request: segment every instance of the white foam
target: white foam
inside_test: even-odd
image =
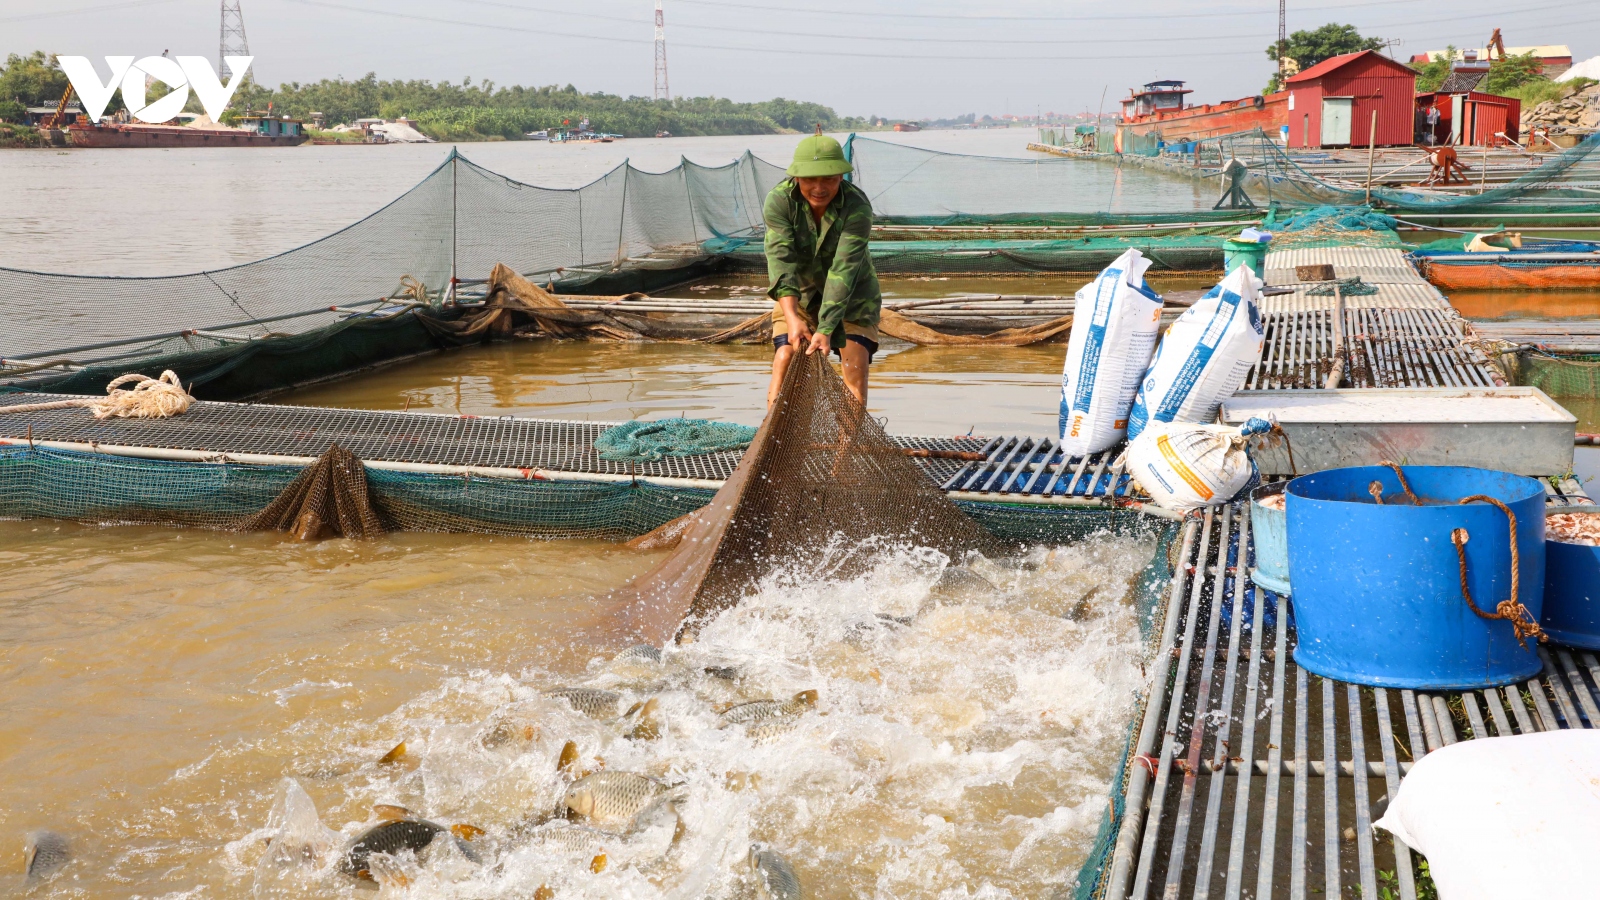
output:
[[[860,548],[828,548],[815,568],[774,573],[740,604],[705,624],[694,643],[668,648],[660,665],[595,660],[586,679],[532,668],[517,677],[485,672],[450,677],[379,722],[383,734],[405,734],[412,771],[380,771],[368,764],[342,780],[345,811],[363,811],[373,803],[400,803],[441,824],[468,822],[489,830],[480,841],[488,866],[432,865],[426,852],[411,894],[469,898],[527,897],[542,883],[564,898],[680,898],[734,896],[749,887],[748,847],[762,841],[790,859],[813,897],[1009,898],[1039,895],[1040,886],[1070,880],[1092,842],[1140,683],[1141,640],[1127,590],[1152,553],[1153,540],[1103,535],[1014,564],[972,561],[993,589],[972,578],[953,589],[939,586],[950,561],[931,551],[875,548],[880,558],[864,575],[842,580],[817,576]],[[619,840],[605,871],[595,874],[584,860],[536,847],[528,829],[554,810],[560,787],[555,759],[567,739],[578,743],[581,768],[635,771],[682,785],[680,838],[663,854]],[[590,719],[541,691],[578,683],[624,692],[630,702],[656,695],[663,735],[655,741],[627,740],[622,726]],[[716,705],[791,694],[815,688],[820,700],[786,735],[760,744],[738,727],[722,727]],[[738,666],[741,678],[731,682],[702,672],[709,666]],[[487,748],[482,739],[498,722],[513,737]],[[351,821],[341,825],[347,839],[370,822]],[[250,854],[232,852],[234,869],[248,864]],[[382,752],[370,736],[360,753]]]

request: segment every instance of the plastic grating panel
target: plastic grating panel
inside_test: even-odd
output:
[[[1440,693],[1364,687],[1320,678],[1298,667],[1292,656],[1295,636],[1276,595],[1253,586],[1248,575],[1253,552],[1248,513],[1242,504],[1208,512],[1186,524],[1179,571],[1167,593],[1163,644],[1152,657],[1150,707],[1125,769],[1129,801],[1118,824],[1116,857],[1098,876],[1096,896],[1120,899],[1378,897],[1384,879],[1396,898],[1418,898],[1417,857],[1390,835],[1371,827],[1419,757],[1460,740],[1600,725],[1600,660],[1594,652],[1541,645],[1544,668],[1537,678],[1502,688]],[[1551,502],[1586,502],[1577,483],[1569,479],[1549,490]]]
[[[1131,480],[1122,467],[1112,464],[1121,447],[1082,457],[1065,457],[1054,438],[993,438],[984,449],[988,457],[984,462],[970,462],[956,470],[942,485],[945,490],[969,493],[990,493],[1010,498],[1029,497],[1128,498]]]
[[[95,419],[81,407],[0,416],[0,438],[37,440],[230,454],[255,454],[315,458],[335,442],[364,460],[394,462],[678,478],[720,483],[731,474],[741,455],[735,451],[674,458],[640,464],[602,460],[593,447],[594,440],[612,423],[369,411],[200,401],[182,415],[168,419]],[[988,438],[915,436],[893,438],[901,447],[945,451],[974,451],[988,443]],[[959,460],[917,459],[919,467],[941,485],[964,466]],[[0,406],[71,399],[60,395],[0,393]]]

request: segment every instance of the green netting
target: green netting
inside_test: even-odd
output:
[[[757,431],[754,427],[708,420],[675,417],[650,421],[631,421],[614,426],[601,433],[593,444],[601,459],[614,461],[649,462],[657,461],[666,456],[690,456],[722,451],[741,450],[749,446]]]
[[[300,334],[272,336],[248,341],[193,335],[171,338],[126,352],[115,358],[93,363],[78,371],[57,375],[42,373],[30,389],[62,393],[103,394],[106,383],[124,373],[174,371],[192,394],[203,399],[238,400],[256,398],[403,358],[437,350],[443,346],[419,322],[415,313],[409,311],[382,317],[354,317]]]
[[[1600,355],[1557,356],[1539,352],[1526,351],[1517,354],[1514,379],[1518,385],[1536,387],[1553,398],[1600,400]]]
[[[226,529],[263,509],[304,470],[300,467],[158,460],[16,445],[0,446],[0,519],[56,518],[91,523],[140,523]],[[597,482],[491,478],[404,472],[366,467],[371,502],[388,525],[398,530],[515,535],[546,539],[627,540],[700,508],[712,498],[713,490],[688,487],[666,487],[643,481]],[[1092,533],[1165,527],[1163,523],[1126,510],[1065,509],[960,501],[956,504],[997,537],[1023,543],[1059,544],[1077,541]]]
[[[1090,237],[1049,240],[907,240],[871,242],[870,250],[876,270],[882,274],[1024,274],[1032,272],[1098,272],[1131,248],[1138,248],[1157,270],[1188,271],[1214,271],[1222,269],[1224,236],[1218,235],[1140,236],[1128,237]],[[746,271],[765,271],[765,259],[758,246],[732,253],[730,260]]]
[[[0,446],[0,518],[59,518],[85,522],[171,524],[221,529],[264,508],[303,470],[299,467],[153,460],[21,446]],[[702,506],[713,494],[708,490],[663,487],[646,483],[519,480],[399,472],[368,467],[367,475],[372,503],[389,523],[400,530],[526,535],[531,537],[621,540],[637,536]]]
[[[1138,729],[1149,693],[1141,697],[1129,718],[1121,760],[1114,772],[1106,810],[1090,850],[1073,883],[1061,887],[1053,896],[1053,900],[1092,900],[1101,896],[1126,807],[1125,791]],[[1156,651],[1161,616],[1165,609],[1174,572],[1181,531],[1177,523],[1170,523],[1160,531],[1157,550],[1138,581],[1134,597],[1142,637],[1149,653]]]
[[[1438,213],[1517,214],[1526,221],[1529,216],[1548,214],[1553,222],[1575,213],[1600,216],[1600,134],[1592,135],[1573,148],[1547,156],[1514,179],[1491,186],[1455,185],[1451,190],[1443,187],[1391,187],[1379,176],[1370,187],[1363,178],[1322,177],[1302,162],[1311,158],[1308,154],[1291,155],[1271,136],[1258,129],[1201,140],[1197,157],[1202,167],[1219,167],[1229,158],[1244,161],[1252,173],[1247,186],[1252,197],[1291,206],[1356,206],[1370,201],[1409,217]]]

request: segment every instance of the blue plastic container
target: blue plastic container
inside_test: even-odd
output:
[[[1546,573],[1544,603],[1540,618],[1541,625],[1552,641],[1573,647],[1600,650],[1600,547],[1563,543],[1551,540],[1546,542]]]
[[[1251,580],[1256,584],[1281,596],[1290,596],[1288,565],[1286,510],[1273,509],[1262,505],[1261,500],[1284,493],[1286,482],[1278,482],[1260,486],[1251,495],[1250,513],[1255,565],[1251,572]]]
[[[1544,488],[1534,479],[1494,471],[1457,467],[1404,467],[1406,476],[1423,505],[1409,505],[1394,471],[1384,466],[1327,470],[1292,480],[1287,489],[1288,559],[1298,637],[1295,659],[1306,670],[1331,678],[1365,685],[1435,690],[1480,688],[1526,680],[1542,670],[1537,653],[1516,640],[1510,622],[1480,618],[1462,598],[1458,556],[1450,535],[1455,528],[1465,528],[1468,584],[1478,607],[1489,612],[1510,595],[1509,521],[1501,509],[1486,503],[1458,504],[1462,498],[1482,494],[1504,501],[1516,517],[1520,568],[1520,601],[1535,620],[1540,616],[1545,579]],[[1378,481],[1385,504],[1375,503],[1368,486]]]

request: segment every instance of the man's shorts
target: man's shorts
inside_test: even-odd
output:
[[[836,355],[840,355],[839,350],[844,341],[851,341],[864,347],[868,352],[870,362],[878,349],[880,335],[876,325],[866,325],[850,322],[845,322],[830,335],[830,345]],[[772,318],[772,342],[775,349],[789,344],[788,324],[780,306],[775,303]],[[808,325],[815,326],[814,322],[806,315]]]

